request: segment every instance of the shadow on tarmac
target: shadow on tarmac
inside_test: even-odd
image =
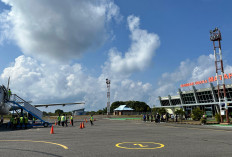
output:
[[[57,157],[62,157],[62,156],[54,154],[44,152],[32,150],[19,149],[11,148],[0,148],[1,149],[12,151],[13,150],[25,152],[33,152],[41,154],[46,155]]]

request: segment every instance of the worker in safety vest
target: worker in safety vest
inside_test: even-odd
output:
[[[70,118],[71,122],[72,127],[73,125],[73,118],[72,114]]]
[[[13,115],[10,119],[10,126],[9,126],[12,130],[13,126],[13,122],[14,120]]]
[[[27,129],[28,121],[28,117],[26,115],[25,117],[25,129]]]
[[[63,127],[64,127],[65,119],[65,115],[64,113],[62,117],[61,115],[61,122]]]
[[[68,125],[68,122],[69,118],[67,114],[66,115],[65,119],[66,117],[65,123],[67,128]]]
[[[10,98],[12,94],[10,88],[8,91],[8,98],[10,101]]]
[[[33,116],[33,122],[32,120],[33,124],[34,124],[36,120],[35,116],[34,118]]]
[[[13,121],[13,129],[16,129],[17,127],[17,118],[15,117]]]
[[[93,119],[94,121],[92,114],[90,118],[91,126],[93,125]]]
[[[60,113],[58,117],[57,118],[58,124],[60,127],[61,118]]]
[[[24,122],[24,117],[22,115],[19,120],[20,120],[20,129],[22,129],[22,126]]]

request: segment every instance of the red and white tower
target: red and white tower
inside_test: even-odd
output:
[[[210,31],[210,40],[213,41],[214,51],[215,62],[216,72],[217,83],[218,93],[218,97],[221,114],[221,122],[223,122],[222,114],[223,115],[224,115],[226,110],[226,119],[229,124],[228,108],[227,103],[227,98],[225,85],[224,74],[223,62],[222,57],[221,47],[221,43],[220,41],[222,40],[221,35],[220,29],[216,28],[214,30]],[[222,86],[223,88],[223,93],[222,95],[221,92],[220,88]],[[221,71],[221,75],[217,74]],[[224,98],[223,100],[223,95],[224,93]]]
[[[107,87],[107,115],[111,114],[110,113],[110,81],[107,77],[106,81]]]

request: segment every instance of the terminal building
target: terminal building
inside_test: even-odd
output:
[[[182,108],[186,113],[186,115],[190,115],[192,109],[197,108],[195,107],[200,107],[201,110],[205,111],[208,116],[214,116],[217,111],[216,106],[219,105],[218,92],[218,88],[211,83],[209,83],[210,87],[208,88],[198,89],[193,85],[191,90],[185,91],[183,91],[179,88],[177,95],[172,95],[174,96],[169,95],[164,97],[159,96],[160,106],[166,108],[169,113],[172,114],[174,113],[175,109]],[[232,84],[226,86],[227,104],[229,107],[232,105]],[[223,88],[221,85],[220,88],[221,102],[223,103],[224,94],[223,93]],[[229,109],[229,113],[231,113],[232,109],[230,108]]]

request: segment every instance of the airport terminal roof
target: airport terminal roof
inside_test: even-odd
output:
[[[113,110],[116,111],[132,111],[134,109],[127,107],[125,106],[127,105],[121,105],[117,108]]]

